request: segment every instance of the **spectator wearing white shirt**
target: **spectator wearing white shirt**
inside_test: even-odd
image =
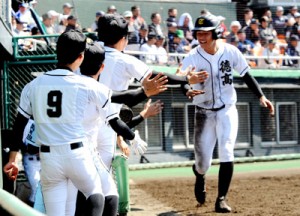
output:
[[[150,54],[144,55],[140,55],[140,59],[146,63],[148,64],[152,64],[156,62],[156,55],[154,53],[156,53],[157,49],[155,45],[156,41],[157,41],[157,37],[155,32],[150,32],[148,35],[148,41],[141,46],[140,49],[141,52],[153,53],[154,54],[152,55],[148,55]]]
[[[260,59],[258,67],[260,68],[272,69],[279,68],[281,64],[279,59],[269,59],[269,57],[280,56],[280,52],[279,51],[276,47],[276,40],[274,39],[270,39],[272,40],[269,40],[267,45],[264,49],[262,53],[263,56],[267,56],[268,57],[264,59]]]
[[[166,64],[168,61],[168,55],[166,49],[164,47],[165,37],[163,36],[158,36],[155,44],[157,50],[156,51],[157,55],[156,53],[156,62],[159,64]]]
[[[17,19],[25,24],[25,27],[29,28],[29,29],[36,25],[31,15],[31,13],[29,9],[27,8],[29,7],[28,3],[22,3],[19,5],[19,9],[15,15],[16,19]]]

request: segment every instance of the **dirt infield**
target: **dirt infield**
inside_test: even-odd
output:
[[[233,208],[233,212],[227,215],[260,216],[300,216],[300,168],[282,170],[245,173],[235,173],[227,199],[229,205]],[[186,215],[184,216],[216,215],[220,215],[214,212],[214,203],[217,192],[217,175],[212,175],[207,177],[207,201],[206,206],[196,207],[196,203],[193,190],[195,178],[191,176],[175,178],[173,177],[169,179],[165,178],[158,180],[137,180],[131,183],[130,187],[131,191],[131,212],[127,215],[132,216],[152,216],[156,215],[165,216]]]

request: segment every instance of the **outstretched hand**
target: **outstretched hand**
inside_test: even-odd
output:
[[[186,92],[186,97],[187,95],[188,99],[191,99],[195,96],[200,94],[204,94],[206,92],[202,90],[197,90],[191,89]]]
[[[165,84],[168,82],[167,77],[162,73],[157,74],[154,78],[151,79],[152,73],[151,73],[143,80],[142,84],[144,88],[145,93],[147,96],[148,97],[156,95],[165,91],[167,88]]]
[[[196,72],[194,70],[190,71],[187,75],[187,79],[189,84],[194,84],[201,83],[205,82],[205,81],[208,77],[208,73],[209,72],[205,71]]]
[[[144,108],[141,112],[140,115],[143,116],[144,119],[149,118],[149,117],[154,116],[158,114],[162,111],[163,107],[163,103],[159,100],[158,100],[155,102],[151,104],[152,100],[150,98],[146,104],[145,104]]]
[[[270,115],[273,117],[275,113],[275,110],[273,104],[264,96],[263,95],[260,99],[260,102],[261,106],[268,108],[270,112]]]
[[[182,70],[182,64],[179,64],[179,65],[176,71],[176,75],[181,76],[187,76],[188,83],[190,84],[203,83],[208,77],[208,72],[202,70],[198,72],[195,71],[195,67],[192,67],[191,65],[184,70]]]

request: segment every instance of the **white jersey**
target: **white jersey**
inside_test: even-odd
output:
[[[99,82],[107,86],[112,90],[117,91],[123,91],[128,89],[130,81],[134,78],[141,83],[147,75],[152,71],[146,64],[139,60],[135,57],[121,52],[113,48],[105,46],[105,60],[104,62],[105,66],[102,72],[101,71]],[[114,104],[117,111],[120,111],[122,104]]]
[[[36,142],[39,144],[50,145],[63,145],[86,140],[85,132],[82,125],[82,121],[84,117],[84,113],[89,103],[94,103],[97,108],[105,110],[106,122],[117,116],[109,109],[110,103],[111,91],[107,87],[88,77],[79,76],[68,70],[62,69],[55,69],[57,70],[50,71],[38,77],[25,86],[22,92],[18,109],[19,112],[28,118],[33,115],[36,126],[37,138]]]
[[[154,45],[150,45],[147,43],[143,43],[145,44],[141,45],[140,50],[141,52],[145,52],[149,54],[145,55],[140,55],[140,60],[141,60],[146,63],[149,64],[154,64],[156,62],[156,58],[155,54],[157,50],[156,46]],[[151,53],[153,53],[152,55],[148,55]]]
[[[182,62],[183,66],[182,69],[186,69],[190,65],[194,67],[197,72],[203,70],[208,72],[209,76],[207,80],[203,83],[196,84],[192,85],[193,89],[204,90],[205,94],[196,95],[193,99],[193,104],[206,109],[210,109],[222,107],[224,105],[228,105],[235,104],[237,99],[236,92],[233,83],[233,76],[234,70],[239,73],[240,76],[244,76],[246,72],[250,69],[246,60],[242,54],[235,46],[228,44],[220,44],[218,51],[213,55],[207,53],[199,46],[190,51],[187,57]]]

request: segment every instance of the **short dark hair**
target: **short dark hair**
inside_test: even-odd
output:
[[[81,53],[83,53],[86,47],[86,36],[80,32],[80,31],[72,29],[68,31],[61,34],[58,39],[57,44],[57,50],[56,48],[58,64],[62,64],[64,65],[73,63],[78,57]]]
[[[159,12],[155,12],[151,14],[151,20],[155,18],[158,13]]]
[[[97,74],[97,73],[99,70],[105,59],[105,50],[103,46],[102,46],[98,43],[90,43],[92,44],[88,44],[85,50],[85,54],[84,52],[85,57],[81,65],[80,66],[80,70],[81,74],[86,75],[88,76]]]
[[[131,7],[131,11],[133,11],[141,7],[138,7],[140,6],[135,5]]]
[[[244,10],[244,14],[246,14],[252,11],[250,8],[245,8]]]
[[[116,14],[107,14],[99,18],[98,23],[98,31],[97,29],[98,35],[98,39],[103,42],[104,42],[105,45],[113,45],[117,43],[122,37],[126,37],[128,34],[128,22],[123,16]]]
[[[177,9],[174,7],[173,7],[168,9],[168,13],[172,12],[173,11]]]

